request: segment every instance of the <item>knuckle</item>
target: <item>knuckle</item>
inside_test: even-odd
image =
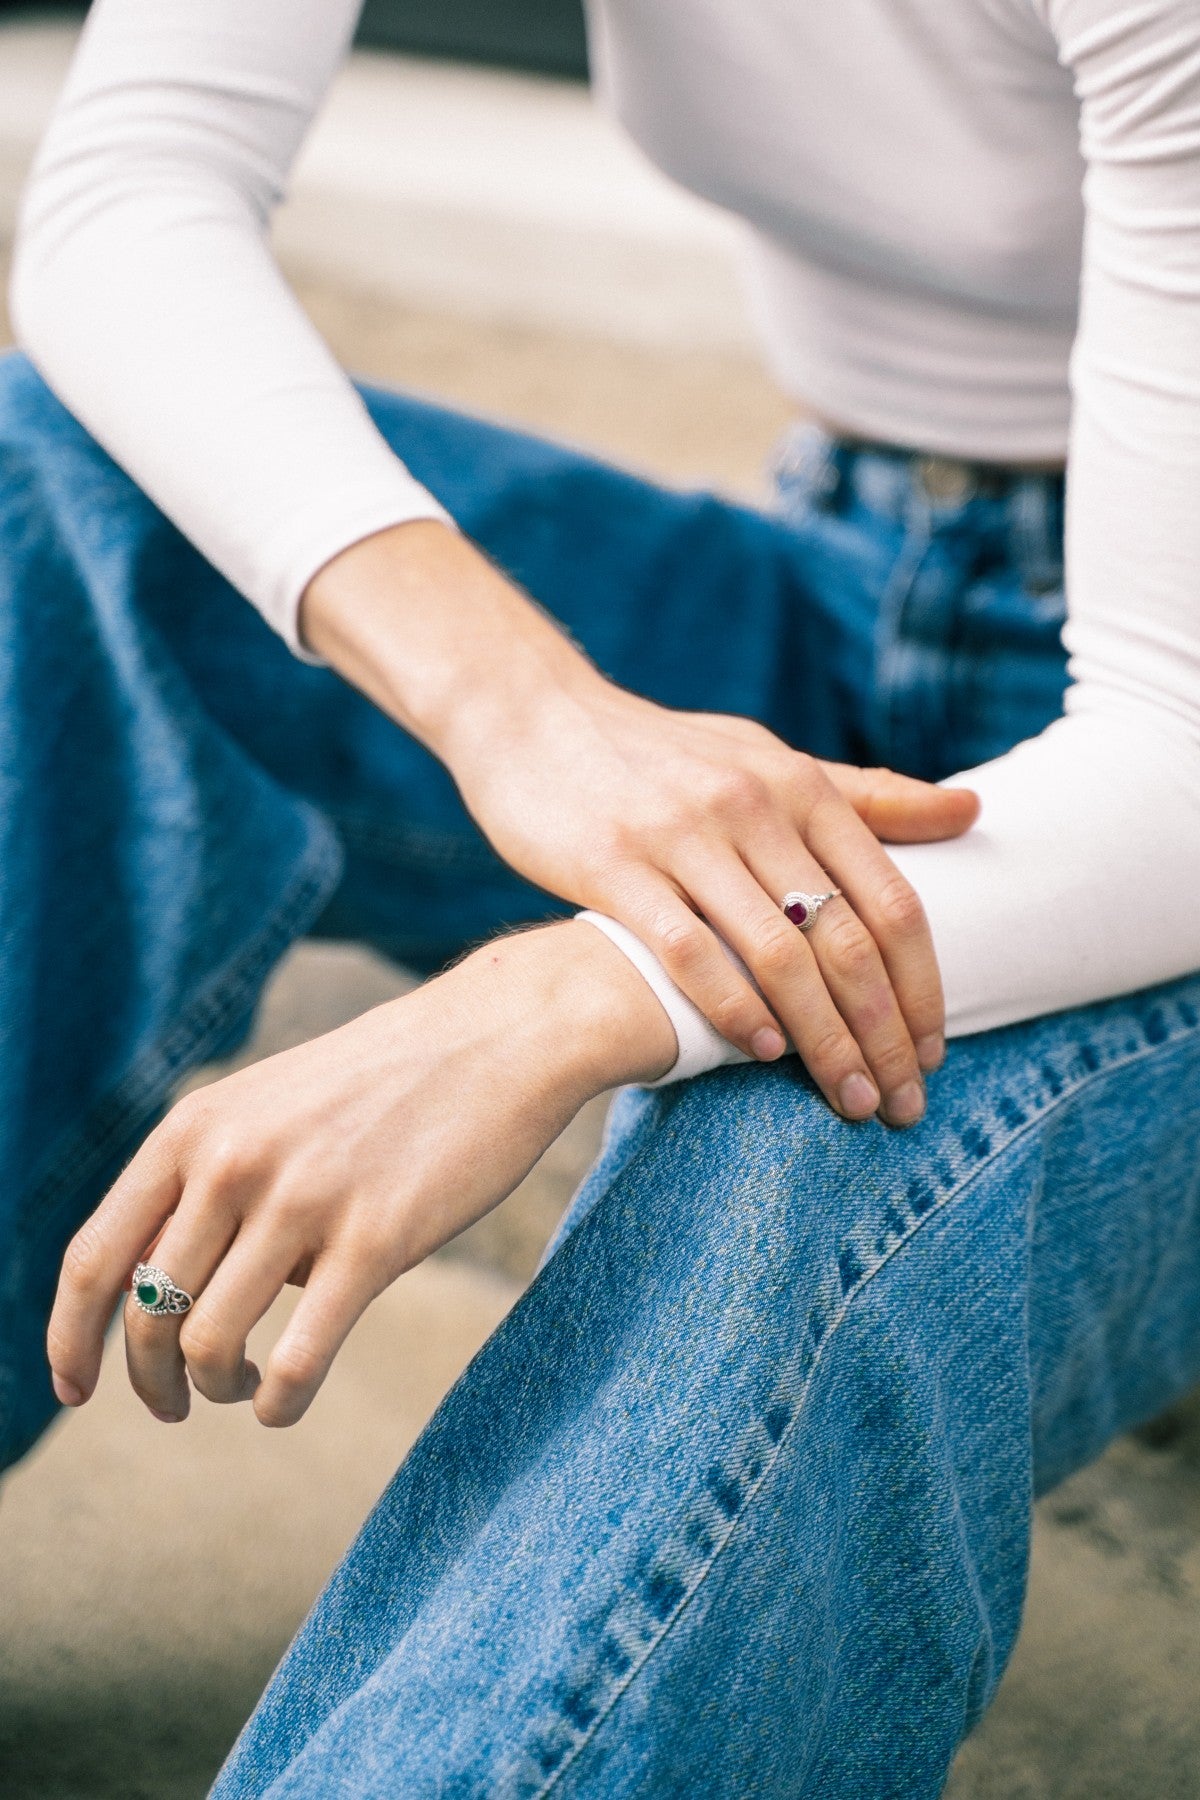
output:
[[[280,1347],[271,1358],[270,1371],[271,1381],[290,1395],[314,1386],[321,1379],[322,1363],[319,1353],[313,1345],[300,1341]]]
[[[804,829],[807,836],[817,838],[825,834],[832,836],[842,824],[848,803],[831,783],[823,787],[813,786],[805,796]]]
[[[87,1292],[99,1285],[103,1273],[104,1257],[101,1235],[93,1221],[87,1221],[76,1233],[68,1245],[63,1258],[62,1277],[64,1283],[69,1289],[79,1292]]]
[[[210,1316],[194,1309],[186,1317],[180,1332],[180,1345],[188,1365],[202,1374],[219,1375],[240,1360],[240,1353],[236,1353],[218,1322]]]
[[[206,1088],[196,1088],[180,1098],[170,1110],[159,1129],[173,1139],[180,1142],[190,1141],[204,1128],[209,1116],[211,1101]]]
[[[800,756],[794,763],[790,784],[791,790],[802,803],[804,815],[811,826],[819,822],[827,815],[834,815],[844,803],[838,789],[818,763],[810,757]]]
[[[710,1022],[720,1034],[728,1039],[735,1040],[750,1033],[760,1021],[759,1017],[761,1010],[747,993],[734,991],[720,997],[707,1011]]]
[[[854,1041],[844,1029],[830,1024],[818,1032],[810,1044],[806,1046],[804,1059],[813,1073],[831,1081],[852,1066],[857,1067],[860,1061]]]
[[[852,1005],[847,1007],[849,1028],[860,1044],[886,1042],[903,1028],[903,1021],[899,1018],[895,997],[885,978],[875,983],[867,983],[856,994]]]
[[[768,979],[782,977],[795,968],[800,952],[800,939],[793,925],[783,922],[777,923],[773,920],[758,930],[755,937],[753,963],[755,970]]]
[[[838,917],[829,921],[826,934],[825,952],[834,969],[844,978],[852,982],[859,982],[874,971],[877,953],[873,939],[855,915],[847,910]]]
[[[918,1067],[912,1044],[906,1040],[895,1040],[876,1050],[871,1057],[873,1070],[885,1091],[895,1088],[918,1075]]]
[[[359,1290],[382,1280],[383,1274],[395,1260],[400,1249],[400,1234],[392,1221],[371,1217],[355,1219],[352,1225],[344,1230],[341,1237],[341,1262]]]
[[[263,1196],[264,1217],[269,1218],[276,1230],[299,1238],[309,1248],[328,1222],[331,1197],[354,1189],[356,1172],[348,1160],[344,1163],[336,1152],[333,1156],[320,1160],[315,1157],[293,1158],[290,1164],[271,1181]]]
[[[641,860],[636,844],[627,826],[622,823],[608,821],[597,824],[590,843],[590,860],[593,868],[607,871],[610,876]]]
[[[710,808],[723,816],[737,820],[756,817],[766,809],[770,798],[769,790],[764,780],[752,771],[739,767],[720,769],[711,777],[708,798]]]
[[[252,1175],[254,1166],[252,1150],[243,1135],[233,1132],[224,1132],[209,1141],[205,1146],[202,1162],[203,1179],[212,1190],[218,1193],[229,1193],[241,1187]]]
[[[71,1366],[76,1356],[78,1348],[75,1338],[63,1329],[53,1317],[47,1328],[46,1343],[48,1359],[53,1368],[61,1372],[66,1372]]]
[[[617,829],[617,841],[621,845],[623,860],[641,865],[648,862],[656,864],[661,860],[662,847],[688,837],[695,831],[699,816],[696,797],[669,789],[648,794],[632,818]]]
[[[911,1036],[915,1039],[924,1035],[945,1030],[945,1003],[940,988],[932,990],[924,990],[911,1001],[906,1000],[905,1013]]]
[[[668,924],[657,933],[657,947],[660,958],[669,969],[677,969],[686,973],[694,969],[703,956],[704,942],[701,928],[697,922],[678,920]]]
[[[921,932],[925,925],[924,908],[914,888],[901,874],[895,873],[884,882],[877,896],[877,906],[885,930],[894,936],[909,938]]]

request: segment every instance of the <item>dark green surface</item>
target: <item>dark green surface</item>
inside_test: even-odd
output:
[[[365,0],[358,40],[364,44],[528,69],[546,73],[582,77],[588,70],[581,0]]]
[[[586,77],[587,68],[586,44],[581,0],[365,0],[357,39],[363,45],[512,67],[561,76]],[[39,14],[80,12],[82,4],[30,5],[27,0],[0,0],[0,13]]]

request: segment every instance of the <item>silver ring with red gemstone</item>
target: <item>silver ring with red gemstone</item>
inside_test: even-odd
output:
[[[784,915],[801,931],[806,933],[811,930],[821,909],[831,900],[841,895],[841,890],[835,889],[817,895],[793,890],[785,895],[780,904]]]
[[[133,1273],[131,1292],[134,1302],[143,1312],[155,1316],[184,1314],[193,1306],[193,1298],[158,1267],[139,1262]]]

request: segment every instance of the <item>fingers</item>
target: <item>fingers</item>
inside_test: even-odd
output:
[[[748,867],[729,859],[714,881],[710,864],[705,904],[714,909],[714,920],[743,956],[788,1027],[799,1054],[832,1106],[850,1118],[866,1118],[883,1104],[890,1122],[910,1123],[925,1107],[913,1046],[877,949],[846,901],[829,902],[806,935],[788,921],[770,894],[776,887],[821,892],[833,885],[797,838],[792,838],[773,863]],[[906,1085],[916,1080],[916,1096],[900,1097]]]
[[[961,835],[976,821],[981,807],[977,794],[967,788],[946,788],[911,778],[887,769],[867,769],[829,762],[820,764],[826,775],[872,833],[880,840],[900,843],[938,841]]]
[[[297,1240],[283,1237],[275,1220],[266,1218],[245,1226],[182,1326],[180,1344],[193,1385],[210,1401],[228,1405],[253,1398],[261,1379],[257,1366],[246,1358],[246,1345],[249,1334],[273,1304],[304,1254]]]
[[[211,1309],[210,1289],[238,1229],[238,1218],[211,1186],[197,1182],[187,1187],[153,1254],[153,1263],[195,1299],[192,1309],[185,1315],[148,1315],[137,1304],[132,1294],[126,1304],[124,1321],[127,1370],[132,1387],[150,1411],[164,1423],[185,1419],[190,1408],[190,1393],[185,1366],[184,1333],[191,1337]],[[210,1393],[204,1380],[193,1377],[202,1392]]]
[[[649,878],[612,910],[657,956],[673,980],[727,1040],[759,1060],[771,1060],[783,1054],[786,1044],[778,1023],[764,1000],[729,960],[712,930],[683,900],[667,880]]]
[[[306,1411],[350,1328],[376,1291],[360,1265],[343,1253],[331,1249],[315,1261],[304,1293],[263,1374],[246,1357],[247,1338],[307,1254],[296,1238],[280,1231],[278,1219],[266,1216],[246,1224],[223,1250],[216,1234],[204,1235],[204,1220],[212,1214],[199,1199],[192,1214],[186,1194],[178,1223],[173,1221],[155,1254],[163,1269],[186,1287],[179,1270],[199,1270],[217,1257],[211,1277],[196,1274],[197,1299],[183,1319],[145,1315],[131,1303],[126,1315],[127,1358],[133,1387],[158,1418],[181,1419],[188,1410],[187,1378],[210,1401],[229,1404],[252,1399],[261,1422],[280,1426],[294,1423]],[[199,1227],[199,1240],[188,1235]]]
[[[848,901],[841,897],[824,907],[806,936],[824,983],[860,1050],[882,1097],[881,1114],[892,1125],[911,1125],[925,1113],[925,1092],[918,1056],[875,941]]]
[[[814,808],[806,824],[806,839],[814,854],[834,872],[835,878],[878,950],[923,1072],[937,1068],[944,1055],[944,999],[937,958],[926,916],[917,893],[895,866],[869,829],[843,801],[832,796],[830,802]]]
[[[285,1331],[270,1356],[253,1402],[256,1415],[262,1424],[279,1428],[296,1423],[312,1402],[344,1340],[377,1290],[344,1252],[330,1251],[318,1260]]]
[[[164,1122],[153,1132],[97,1209],[72,1240],[66,1252],[47,1335],[47,1351],[58,1398],[66,1405],[82,1404],[94,1390],[99,1373],[105,1330],[133,1267],[177,1203],[182,1183],[180,1164],[187,1142],[187,1114]]]

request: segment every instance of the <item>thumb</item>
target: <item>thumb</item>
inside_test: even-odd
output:
[[[938,841],[961,835],[976,821],[981,807],[977,794],[966,788],[945,788],[886,769],[864,769],[845,764],[826,762],[821,767],[857,813],[881,841],[898,843]]]

